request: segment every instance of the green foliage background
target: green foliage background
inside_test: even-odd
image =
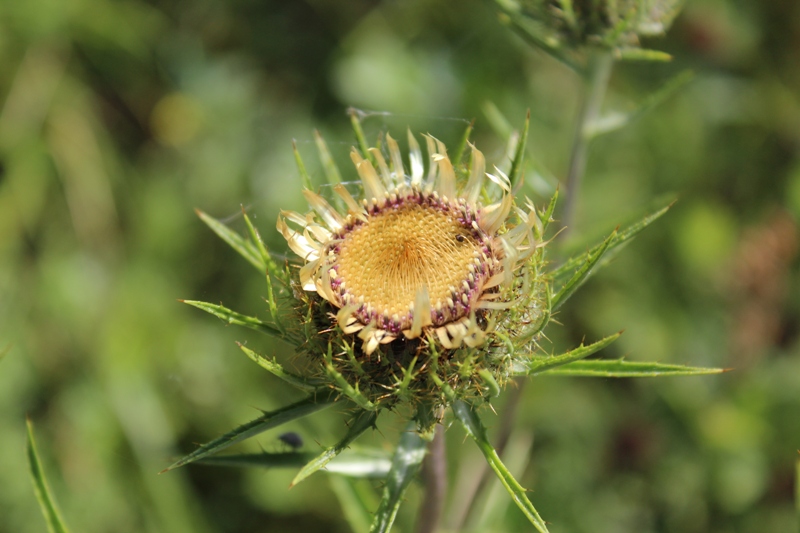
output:
[[[199,466],[157,475],[173,458],[255,416],[256,408],[275,409],[296,395],[243,357],[234,340],[289,360],[288,352],[176,302],[177,297],[219,301],[248,314],[265,314],[263,279],[193,216],[194,206],[241,227],[240,204],[245,204],[273,251],[287,248],[273,228],[279,208],[305,210],[291,149],[293,137],[308,163],[315,160],[312,129],[320,129],[344,169],[353,139],[345,109],[351,105],[367,111],[366,132],[422,130],[453,144],[471,118],[477,118],[475,139],[490,161],[500,161],[508,120],[518,127],[531,108],[530,152],[540,173],[528,172],[525,193],[544,205],[555,177],[565,173],[580,84],[575,74],[546,55],[529,49],[498,22],[493,5],[475,0],[350,1],[0,0],[0,347],[11,346],[0,367],[0,531],[21,533],[45,531],[25,463],[25,414],[32,418],[51,484],[71,530],[88,532],[260,532],[349,530],[325,473],[287,491],[293,471],[238,470]],[[795,529],[794,474],[800,440],[800,281],[798,270],[800,182],[800,4],[790,0],[746,1],[698,0],[690,1],[666,38],[645,43],[675,55],[672,63],[616,65],[604,111],[629,111],[672,76],[690,67],[698,74],[686,88],[627,128],[603,136],[593,143],[577,220],[563,248],[580,249],[620,224],[633,220],[661,195],[678,192],[680,201],[667,216],[640,236],[562,309],[544,347],[555,352],[626,328],[605,356],[735,369],[722,376],[639,380],[535,379],[525,390],[512,439],[517,475],[554,533],[781,532]],[[456,426],[447,434],[453,502],[444,524],[450,526],[477,455]],[[295,427],[313,452],[344,434],[344,415],[314,416]],[[484,513],[482,531],[527,531],[529,526],[504,493]],[[403,423],[386,416],[365,443],[380,447],[394,443]],[[413,488],[397,524],[408,531],[420,491]],[[281,449],[276,435],[265,434],[243,449]],[[485,422],[497,430],[500,418],[487,411]]]

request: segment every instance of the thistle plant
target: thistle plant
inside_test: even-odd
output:
[[[241,351],[267,371],[308,394],[305,399],[261,416],[204,445],[165,470],[197,461],[228,465],[301,466],[293,485],[321,469],[345,475],[386,477],[383,496],[370,531],[389,531],[406,489],[418,471],[435,426],[457,421],[474,441],[519,508],[539,532],[547,532],[546,524],[491,444],[479,414],[514,376],[572,375],[613,377],[706,374],[721,370],[619,360],[585,359],[619,338],[619,332],[557,356],[548,353],[538,345],[553,313],[622,245],[668,210],[668,205],[622,231],[616,231],[587,251],[554,266],[546,258],[557,194],[539,209],[529,198],[519,198],[528,124],[512,140],[508,164],[487,172],[484,155],[469,141],[470,127],[451,156],[443,142],[426,135],[424,156],[417,137],[408,132],[406,155],[390,133],[380,137],[376,146],[369,147],[356,114],[351,114],[357,143],[350,155],[360,182],[343,181],[324,141],[318,135],[317,144],[333,195],[326,199],[311,180],[296,147],[295,152],[309,213],[281,212],[276,225],[296,257],[282,262],[269,251],[247,213],[242,211],[248,234],[240,235],[216,219],[198,210],[200,218],[266,277],[268,320],[240,314],[221,305],[197,301],[185,302],[233,324],[253,329],[294,346],[294,357],[304,360],[305,375],[293,374],[277,361],[240,344]],[[216,455],[228,446],[332,405],[345,405],[352,414],[345,437],[316,456],[300,452]],[[388,409],[409,419],[391,462],[378,451],[344,451]]]

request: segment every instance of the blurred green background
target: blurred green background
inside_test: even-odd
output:
[[[264,314],[264,280],[194,217],[195,206],[241,229],[240,205],[246,205],[273,251],[284,252],[286,245],[273,229],[279,208],[305,210],[290,144],[295,138],[315,180],[322,182],[311,132],[320,129],[349,178],[348,149],[354,141],[346,111],[350,105],[366,111],[364,126],[370,138],[385,130],[401,138],[407,126],[453,144],[471,119],[476,118],[475,140],[490,162],[500,162],[507,133],[494,108],[518,128],[531,108],[530,154],[557,178],[565,173],[581,84],[575,74],[546,55],[530,49],[500,24],[489,2],[281,0],[0,0],[0,347],[11,347],[0,363],[0,532],[45,532],[24,459],[25,416],[32,418],[52,487],[74,532],[219,532],[350,531],[326,473],[287,490],[293,472],[194,466],[159,476],[172,459],[266,410],[285,404],[295,395],[244,357],[234,340],[289,361],[290,352],[175,301],[178,297],[220,302],[248,314]],[[800,441],[800,281],[798,270],[800,183],[800,5],[794,0],[745,1],[693,0],[665,38],[645,43],[675,55],[668,64],[617,64],[603,110],[629,110],[672,76],[690,67],[698,76],[682,91],[624,130],[605,135],[593,143],[571,242],[558,244],[576,249],[645,212],[655,199],[676,192],[680,200],[668,215],[641,235],[562,309],[543,346],[553,352],[624,329],[626,333],[603,356],[734,368],[722,376],[617,381],[542,377],[527,385],[511,439],[509,462],[554,533],[785,532],[796,530],[795,469]],[[454,527],[477,453],[456,426],[447,433],[452,500],[443,525]],[[529,531],[521,513],[500,492],[468,520],[474,531]],[[313,452],[344,434],[344,415],[330,412],[293,426]],[[389,448],[403,423],[386,415],[364,444]],[[524,193],[543,205],[552,184],[530,172]],[[416,487],[398,519],[398,531],[410,531],[420,492]],[[275,431],[241,446],[239,450],[281,450]],[[500,418],[487,411],[485,421],[496,431]]]

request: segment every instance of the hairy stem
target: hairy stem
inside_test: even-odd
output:
[[[590,126],[597,118],[603,101],[613,65],[613,58],[609,50],[597,50],[591,55],[585,77],[580,111],[576,123],[569,165],[565,183],[567,195],[563,218],[563,225],[568,228],[575,223],[575,215],[581,183],[586,167],[590,137]]]
[[[424,499],[420,508],[415,531],[417,533],[434,533],[438,528],[443,508],[447,487],[446,462],[446,454],[444,434],[444,429],[443,425],[436,425],[434,438],[429,445],[429,452],[423,464],[423,469],[422,473],[425,489]]]

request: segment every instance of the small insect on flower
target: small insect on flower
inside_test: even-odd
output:
[[[294,451],[295,451],[303,447],[303,439],[298,433],[294,432],[287,432],[278,436],[278,440],[285,444]]]
[[[385,152],[373,147],[363,154],[354,148],[350,154],[362,184],[363,196],[358,202],[341,182],[332,187],[338,198],[328,199],[308,189],[302,191],[312,210],[306,214],[282,211],[276,226],[303,263],[297,274],[299,297],[309,306],[300,313],[321,326],[323,344],[307,351],[330,352],[327,371],[329,377],[342,378],[366,400],[391,405],[400,398],[441,407],[441,391],[433,390],[427,374],[432,372],[465,396],[483,396],[507,380],[513,355],[508,349],[511,339],[522,340],[516,347],[529,353],[534,336],[522,334],[543,316],[544,282],[540,274],[543,258],[542,224],[529,200],[524,210],[515,206],[511,181],[502,171],[486,174],[484,155],[472,145],[468,164],[450,161],[444,143],[426,135],[427,166],[416,138],[409,132],[408,172],[398,144],[390,135],[385,135]]]

